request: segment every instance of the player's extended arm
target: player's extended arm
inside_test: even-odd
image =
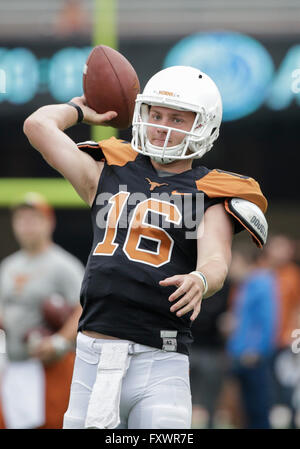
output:
[[[198,255],[195,270],[203,273],[207,279],[208,289],[204,296],[204,284],[198,275],[192,273],[172,276],[159,282],[161,286],[176,285],[177,289],[169,298],[169,302],[173,302],[177,299],[180,298],[176,303],[171,306],[170,311],[176,312],[177,316],[181,316],[193,310],[191,317],[192,322],[197,317],[200,311],[202,298],[211,296],[222,288],[227,275],[231,259],[231,248],[233,232],[233,227],[229,217],[225,211],[223,204],[218,204],[209,208],[204,215],[204,232],[202,226],[199,227],[197,245]]]
[[[32,146],[37,149],[48,163],[70,181],[77,192],[85,202],[91,205],[95,195],[97,186],[103,163],[97,162],[88,155],[83,152],[78,150],[76,144],[63,132],[68,128],[75,125],[78,119],[78,113],[75,108],[67,104],[59,104],[45,106],[40,108],[27,118],[24,123],[24,132],[28,138]],[[118,114],[113,111],[109,111],[103,114],[98,114],[93,110],[85,105],[85,97],[76,97],[71,100],[80,106],[83,112],[84,118],[84,122],[88,124],[104,125]]]
[[[202,235],[199,235],[197,245],[198,254],[196,271],[202,272],[207,277],[208,289],[205,298],[210,297],[222,288],[228,272],[231,261],[231,251],[233,232],[233,225],[228,215],[225,211],[223,204],[218,204],[209,208],[206,212],[204,218],[204,231]]]

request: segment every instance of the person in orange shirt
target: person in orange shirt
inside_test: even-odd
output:
[[[300,364],[299,357],[293,353],[291,346],[293,341],[293,331],[300,327],[300,267],[294,262],[295,252],[295,246],[292,240],[288,236],[278,234],[270,237],[264,251],[264,255],[262,259],[262,263],[272,269],[276,274],[279,296],[279,320],[276,338],[276,345],[277,349],[273,363],[273,371],[275,383],[275,390],[274,405],[271,414],[271,419],[274,427],[284,427],[295,426],[295,409],[293,397],[295,388],[300,381]]]

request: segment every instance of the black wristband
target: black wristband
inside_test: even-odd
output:
[[[77,123],[81,123],[83,121],[84,117],[83,112],[81,108],[81,107],[74,103],[74,102],[71,101],[66,103],[67,104],[74,107],[77,111],[78,112],[78,116]]]

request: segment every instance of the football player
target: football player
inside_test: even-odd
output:
[[[80,261],[59,246],[53,243],[52,236],[55,226],[55,214],[52,208],[38,192],[28,192],[14,203],[12,210],[12,228],[20,250],[2,260],[0,267],[0,300],[2,324],[6,334],[6,351],[7,359],[1,379],[0,428],[61,428],[68,401],[74,361],[73,345],[76,338],[78,318],[80,314],[79,293],[84,270]],[[70,312],[54,331],[55,311],[63,312],[63,307],[49,309],[50,299],[54,294],[61,299],[64,298]]]
[[[63,131],[81,121],[93,125],[104,125],[116,116],[115,110],[100,114],[87,107],[84,97],[72,98],[72,103],[44,106],[25,120],[24,131],[32,145],[42,154],[46,161],[72,183],[77,192],[91,208],[94,238],[81,290],[82,314],[79,323],[76,358],[69,405],[64,421],[64,428],[190,428],[191,418],[188,349],[192,341],[191,326],[200,311],[202,299],[210,297],[223,286],[231,259],[231,245],[233,233],[245,227],[259,247],[266,239],[267,226],[264,216],[267,202],[256,181],[248,177],[206,168],[197,162],[211,148],[218,135],[222,117],[222,102],[217,86],[206,74],[192,67],[176,66],[161,71],[154,75],[136,100],[131,143],[112,138],[99,142],[86,142],[76,145]]]

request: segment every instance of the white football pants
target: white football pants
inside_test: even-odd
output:
[[[189,360],[187,355],[174,352],[168,352],[134,343],[130,347],[130,363],[122,382],[120,405],[120,423],[118,429],[180,429],[191,428],[191,398],[189,376]],[[85,421],[90,398],[97,374],[97,369],[100,358],[102,345],[108,342],[114,342],[122,340],[108,340],[92,338],[79,332],[77,338],[76,355],[68,409],[64,417],[64,429],[84,429]]]

